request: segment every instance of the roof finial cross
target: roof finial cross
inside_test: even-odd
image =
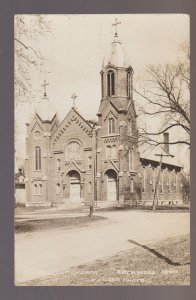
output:
[[[47,97],[46,90],[46,86],[50,84],[45,82],[47,81],[45,79],[44,82],[42,85],[44,88],[44,97]]]
[[[115,23],[112,24],[112,26],[115,26],[115,37],[118,37],[117,28],[118,25],[122,23],[119,21],[118,22],[116,17],[115,19]]]
[[[75,101],[77,97],[77,96],[74,92],[73,95],[71,97],[73,101],[72,109],[73,108],[75,108]]]

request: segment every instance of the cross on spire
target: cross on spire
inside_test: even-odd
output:
[[[44,88],[44,97],[47,97],[46,90],[46,86],[50,84],[45,82],[47,81],[45,79],[44,82],[42,85]]]
[[[73,108],[75,107],[75,101],[77,97],[77,96],[74,92],[73,95],[71,97],[73,101],[72,109]]]
[[[115,26],[115,37],[118,37],[117,28],[118,25],[122,23],[116,19],[118,18],[115,18],[115,23],[112,24],[112,26]]]

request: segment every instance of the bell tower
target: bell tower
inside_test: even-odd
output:
[[[136,120],[136,116],[133,97],[133,68],[129,63],[126,54],[118,37],[117,26],[122,23],[116,20],[113,25],[115,29],[114,37],[111,46],[110,50],[104,58],[101,73],[101,87],[102,95],[98,113],[99,121],[99,126],[97,130],[97,179],[96,183],[98,192],[97,199],[101,201],[104,200],[109,201],[113,200],[121,204],[130,201],[135,201],[138,188],[138,173],[140,161],[137,141],[138,135]]]
[[[102,69],[100,73],[101,75],[101,93],[102,97],[101,102],[99,113],[102,111],[109,101],[113,101],[116,103],[118,102],[122,109],[126,109],[130,101],[133,97],[133,70],[132,66],[128,64],[127,56],[122,46],[118,36],[117,26],[121,24],[121,22],[118,22],[116,18],[115,23],[111,25],[115,27],[115,32],[113,40],[111,44],[110,51],[106,55],[103,60]]]

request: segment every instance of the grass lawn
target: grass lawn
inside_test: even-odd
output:
[[[40,280],[36,280],[26,283],[28,285],[39,286],[43,285],[56,286],[65,286],[69,285],[80,286],[107,286],[160,285],[190,285],[190,265],[189,242],[189,235],[179,237],[175,237],[152,244],[142,245],[134,241],[129,241],[137,247],[118,254],[114,256],[103,259],[97,260],[91,263],[78,266],[70,269],[66,272]]]
[[[105,219],[104,217],[96,216],[91,217],[87,216],[83,216],[71,217],[65,216],[67,217],[45,219],[41,220],[41,219],[36,220],[18,221],[15,222],[15,232],[16,234],[21,233],[37,231],[39,231],[62,228],[65,229],[75,228],[83,226],[87,226],[91,223],[97,221]]]

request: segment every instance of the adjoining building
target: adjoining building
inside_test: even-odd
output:
[[[19,171],[15,173],[15,205],[23,205],[23,207],[26,203],[25,186],[25,176],[23,168],[19,168],[18,170]]]
[[[45,93],[32,119],[27,125],[26,148],[26,206],[37,205],[49,206],[55,203],[67,203],[71,202],[88,204],[94,201],[96,206],[151,204],[156,190],[160,204],[182,203],[182,168],[176,160],[170,156],[164,156],[169,154],[169,146],[165,145],[164,150],[160,147],[149,151],[140,151],[138,143],[138,136],[137,119],[133,96],[133,69],[127,59],[116,31],[110,53],[104,58],[101,73],[101,83],[102,97],[97,115],[99,120],[95,121],[85,120],[77,110],[74,104],[64,120],[60,123],[52,103]],[[161,163],[161,173],[160,171],[160,158],[156,154],[163,155]],[[166,132],[164,138],[169,138]]]

